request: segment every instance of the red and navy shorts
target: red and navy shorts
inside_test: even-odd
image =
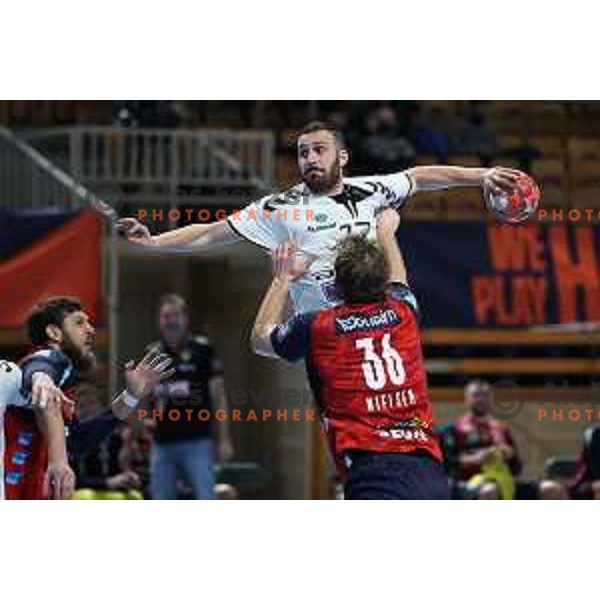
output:
[[[344,487],[344,497],[349,500],[356,499],[403,499],[407,500],[430,499],[442,500],[450,499],[448,479],[441,463],[428,453],[423,451],[407,453],[383,453],[354,450],[346,453],[345,458],[347,478]]]

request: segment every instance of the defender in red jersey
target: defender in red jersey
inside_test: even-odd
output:
[[[297,315],[284,324],[281,323],[288,285],[306,266],[296,260],[294,247],[289,242],[277,248],[275,259],[275,276],[257,317],[253,332],[253,345],[255,352],[292,361],[305,358],[310,381],[318,404],[331,449],[344,482],[345,497],[351,499],[447,499],[449,495],[447,480],[441,464],[442,456],[434,429],[433,412],[428,392],[418,326],[418,307],[414,296],[407,285],[404,263],[395,239],[399,218],[395,211],[387,210],[379,216],[378,239],[382,250],[364,238],[351,236],[341,242],[335,263],[336,289],[343,302],[338,306],[314,312]]]
[[[87,421],[79,421],[74,415],[74,403],[70,396],[81,374],[95,363],[94,344],[95,330],[79,302],[69,298],[55,298],[35,307],[30,314],[27,325],[30,341],[36,347],[21,363],[22,378],[21,391],[24,401],[7,408],[4,421],[5,448],[3,457],[4,475],[3,488],[7,499],[67,499],[71,497],[75,481],[68,462],[92,448],[128,417],[140,398],[151,391],[157,383],[173,374],[170,357],[151,350],[135,367],[132,361],[126,365],[126,390],[116,397],[111,406]],[[49,418],[41,420],[32,405],[46,405]],[[47,439],[50,425],[55,430],[51,439]]]

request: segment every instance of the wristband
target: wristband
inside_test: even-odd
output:
[[[124,391],[123,401],[127,406],[131,408],[135,408],[139,402],[139,399],[134,396],[127,391]]]

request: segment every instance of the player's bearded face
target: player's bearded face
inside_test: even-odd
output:
[[[342,152],[331,135],[326,132],[318,132],[314,134],[308,134],[300,138],[298,148],[298,164],[302,180],[312,193],[325,193],[333,189],[341,181],[343,162]]]
[[[68,354],[78,367],[83,369],[92,367],[95,363],[96,359],[95,352],[95,329],[91,324],[87,315],[81,311],[77,311],[66,316],[63,322],[61,329],[63,335],[62,346],[64,351]]]

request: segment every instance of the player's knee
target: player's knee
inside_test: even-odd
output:
[[[500,500],[500,491],[496,483],[489,481],[482,483],[478,489],[477,494],[477,499],[482,500]]]
[[[541,500],[561,500],[568,499],[568,493],[565,485],[558,481],[544,480],[538,484],[538,498]]]

